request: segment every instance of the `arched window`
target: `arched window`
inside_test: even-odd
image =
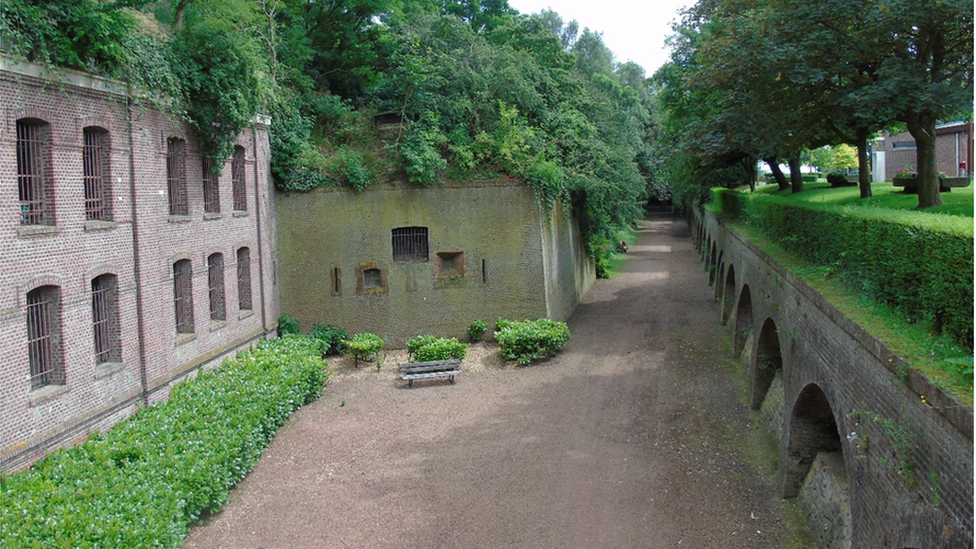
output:
[[[194,334],[193,304],[192,297],[192,272],[190,260],[181,260],[174,263],[173,270],[174,292],[174,305],[176,325],[176,333],[181,334]]]
[[[233,209],[236,211],[247,211],[246,181],[245,156],[244,147],[236,146],[234,152],[232,160],[232,179]]]
[[[112,221],[112,213],[110,166],[108,150],[108,132],[99,127],[88,127],[83,130],[84,145],[83,150],[83,166],[85,209],[86,220]]]
[[[56,286],[41,286],[27,293],[26,299],[27,311],[27,330],[31,388],[37,389],[50,385],[62,385],[65,381],[61,348],[60,303],[60,288]]]
[[[34,119],[21,119],[16,122],[16,155],[18,190],[20,206],[20,225],[54,225],[54,193],[48,149],[50,126],[45,122]]]
[[[121,343],[118,313],[118,302],[117,277],[112,274],[104,274],[91,280],[92,300],[92,310],[94,345],[96,364],[101,364],[109,362],[121,362]]]
[[[185,167],[185,151],[186,145],[184,140],[172,136],[167,143],[167,183],[169,210],[169,215],[188,215],[189,213],[186,184]]]
[[[243,247],[237,250],[237,277],[239,306],[239,310],[252,310],[252,293],[250,263],[250,253],[248,247]]]
[[[219,174],[215,163],[210,157],[204,156],[202,162],[203,191],[204,201],[204,209],[205,213],[220,213]]]
[[[208,258],[208,287],[210,310],[210,317],[211,321],[221,321],[226,320],[226,315],[224,277],[224,268],[223,255],[220,253],[213,253]]]

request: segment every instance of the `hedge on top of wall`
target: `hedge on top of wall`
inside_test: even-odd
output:
[[[738,220],[760,231],[788,251],[832,272],[842,273],[847,281],[857,281],[863,291],[883,303],[897,308],[910,322],[930,321],[937,330],[971,352],[973,348],[973,251],[974,231],[971,219],[920,212],[798,203],[788,198],[755,193],[750,195],[726,189],[716,189],[713,193],[713,203],[719,215]]]
[[[231,490],[252,468],[277,431],[297,408],[319,397],[327,377],[318,341],[306,336],[291,335],[267,342],[225,361],[222,366],[176,386],[168,400],[136,413],[103,434],[97,434],[81,445],[51,453],[27,471],[0,477],[0,548],[180,547],[190,525],[204,513],[218,510]]]

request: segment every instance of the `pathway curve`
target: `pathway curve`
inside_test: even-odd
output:
[[[612,280],[599,280],[569,321],[572,339],[557,357],[525,367],[502,364],[465,371],[454,386],[439,380],[404,388],[391,366],[334,375],[323,398],[299,411],[280,432],[253,472],[235,489],[223,510],[190,533],[184,548],[662,548],[666,547],[723,548],[804,547],[807,542],[792,502],[778,499],[769,474],[775,466],[775,444],[745,405],[737,369],[729,360],[729,331],[719,326],[717,306],[683,219],[657,213],[647,220],[621,272]]]

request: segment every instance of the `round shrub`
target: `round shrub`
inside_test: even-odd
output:
[[[472,341],[478,341],[488,329],[488,326],[486,322],[479,320],[475,320],[469,325],[468,330],[468,334]]]
[[[368,361],[375,360],[383,346],[385,342],[377,335],[370,333],[364,332],[355,335],[351,340],[345,340],[343,344],[347,352],[352,352],[358,364],[358,359],[363,359]]]
[[[348,338],[347,334],[344,329],[331,324],[322,325],[316,324],[311,330],[310,335],[319,340],[322,344],[322,354],[338,354],[342,352],[342,342]]]
[[[567,324],[543,318],[534,321],[510,322],[494,335],[501,348],[503,358],[510,360],[517,360],[519,364],[526,364],[535,359],[553,354],[570,340],[570,334]]]
[[[418,337],[408,341],[407,346],[412,361],[419,362],[454,359],[461,360],[465,358],[468,345],[460,342],[455,338],[435,338],[432,336],[428,335]]]

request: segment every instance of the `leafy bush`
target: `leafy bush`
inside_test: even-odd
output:
[[[567,325],[562,322],[558,322],[543,318],[534,321],[506,322],[501,329],[494,334],[501,348],[503,358],[510,360],[517,360],[519,364],[526,364],[535,359],[553,354],[570,340],[570,333]]]
[[[500,318],[496,320],[495,327],[495,333],[500,332],[505,329],[513,325],[516,322],[509,320]]]
[[[364,332],[355,335],[351,340],[348,339],[343,342],[344,348],[349,352],[353,353],[357,364],[359,359],[370,361],[375,360],[385,343],[380,337],[370,333]]]
[[[310,333],[311,336],[321,341],[323,346],[322,354],[338,354],[342,352],[342,342],[347,338],[347,334],[344,329],[331,324],[321,325],[315,324]]]
[[[827,267],[859,290],[880,302],[897,308],[909,322],[928,321],[940,332],[971,352],[973,348],[973,220],[928,213],[875,209],[858,209],[799,203],[787,198],[757,193],[751,196],[719,189],[715,194],[720,215],[731,216],[757,229],[786,249],[818,266]]]
[[[300,334],[300,324],[299,320],[292,317],[286,313],[284,313],[279,317],[278,326],[278,335],[281,336],[289,334]]]
[[[103,434],[96,434],[79,446],[51,453],[27,471],[0,477],[0,538],[4,547],[148,547],[179,548],[189,526],[204,513],[217,511],[226,500],[229,492],[252,468],[277,431],[297,408],[319,397],[327,377],[318,354],[318,343],[308,337],[292,335],[262,343],[225,361],[221,367],[175,386],[168,400],[140,411]]]
[[[479,320],[475,320],[469,325],[468,330],[468,334],[472,341],[478,341],[488,329],[488,326],[486,322]]]
[[[463,360],[466,355],[466,350],[468,345],[460,342],[455,338],[435,338],[434,336],[427,335],[416,337],[407,342],[407,348],[411,361],[420,362],[454,359]]]

